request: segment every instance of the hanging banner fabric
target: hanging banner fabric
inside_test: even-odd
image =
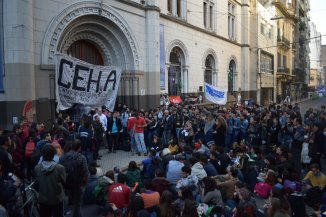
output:
[[[108,66],[96,66],[60,53],[56,53],[55,56],[56,75],[55,79],[56,83],[56,99],[58,103],[57,107],[57,111],[61,110],[65,110],[77,103],[86,106],[96,107],[104,105],[111,111],[113,111],[118,92],[121,75],[121,69],[116,67]]]
[[[218,88],[208,84],[209,83],[205,83],[205,95],[206,99],[207,99],[212,102],[216,104],[223,105],[225,105],[227,101],[227,90],[222,89],[218,89]]]

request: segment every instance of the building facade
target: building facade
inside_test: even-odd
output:
[[[294,76],[295,74],[294,83],[294,87],[297,93],[301,96],[306,96],[307,90],[307,86],[310,82],[309,70],[310,68],[310,59],[309,55],[310,51],[309,44],[310,32],[310,28],[309,24],[310,20],[309,14],[310,8],[310,0],[299,0],[297,5],[298,9],[297,12],[299,19],[294,33],[295,37],[294,43],[291,47],[297,51],[295,56],[294,65]]]
[[[250,44],[252,48],[251,51],[251,66],[250,71],[255,75],[257,91],[257,103],[265,105],[275,100],[276,86],[276,69],[275,65],[277,54],[277,50],[276,46],[277,41],[276,10],[274,5],[269,1],[259,0],[255,1],[251,5],[252,16],[251,17],[251,40]]]
[[[287,0],[275,0],[273,4],[275,5],[276,9],[276,17],[281,17],[277,21],[277,85],[277,102],[281,102],[288,96],[292,97],[296,95],[296,90],[293,85],[293,81],[295,76],[293,72],[294,67],[294,63],[296,52],[295,46],[293,46],[293,42],[295,42],[295,31],[298,18],[296,14],[297,6],[297,1]]]
[[[242,99],[256,98],[257,78],[249,71],[250,59],[250,9],[251,0],[205,0],[201,1],[191,0],[100,0],[95,1],[67,0],[12,0],[2,2],[2,10],[1,45],[3,50],[1,60],[0,101],[1,112],[0,119],[0,127],[10,128],[20,116],[27,116],[30,121],[43,122],[50,125],[55,115],[55,98],[54,53],[60,52],[96,65],[109,65],[121,67],[123,71],[117,102],[125,103],[134,108],[152,108],[159,105],[159,97],[162,92],[171,95],[189,94],[203,91],[204,81],[220,88],[228,89],[230,100],[235,99],[234,95],[241,91]]]
[[[310,33],[311,31],[310,37],[311,37],[309,46],[310,48],[310,74],[309,79],[310,77],[309,87],[310,91],[316,91],[318,87],[323,85],[325,82],[323,81],[324,77],[322,74],[323,70],[322,66],[321,39],[321,35],[318,31],[316,25],[312,22],[309,23],[310,27]],[[312,78],[314,77],[316,78],[316,82],[312,82],[311,78]]]

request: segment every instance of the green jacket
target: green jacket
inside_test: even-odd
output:
[[[60,203],[64,200],[65,196],[64,189],[63,187],[66,180],[66,174],[65,169],[62,165],[58,164],[53,161],[44,161],[35,167],[35,172],[38,183],[39,189],[39,195],[38,202],[47,205],[56,205]]]
[[[128,170],[126,174],[127,178],[126,184],[130,187],[134,187],[135,183],[138,182],[140,190],[141,188],[142,190],[143,186],[141,181],[141,177],[140,170],[138,169],[131,171]]]

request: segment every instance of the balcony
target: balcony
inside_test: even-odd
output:
[[[290,41],[286,38],[283,36],[278,36],[277,38],[277,42],[278,46],[283,47],[285,49],[289,49],[290,47]]]
[[[288,74],[290,74],[290,69],[286,67],[280,66],[278,66],[277,69],[277,73]]]

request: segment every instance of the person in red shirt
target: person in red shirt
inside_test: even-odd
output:
[[[113,203],[117,208],[121,209],[125,208],[129,205],[130,201],[131,190],[130,189],[125,183],[127,178],[125,177],[127,176],[121,173],[119,173],[117,179],[118,183],[110,185],[108,189],[108,201],[109,203]]]
[[[134,129],[135,123],[136,117],[135,119],[135,115],[134,112],[128,120],[127,127],[127,132],[129,133],[130,139],[130,145],[131,151],[132,153],[137,152],[137,148],[135,140]]]
[[[147,152],[144,140],[144,129],[147,125],[145,119],[142,117],[141,117],[139,113],[136,114],[136,118],[134,121],[134,127],[135,139],[137,147],[138,154],[140,157],[141,153],[143,153],[145,157],[147,154]]]

